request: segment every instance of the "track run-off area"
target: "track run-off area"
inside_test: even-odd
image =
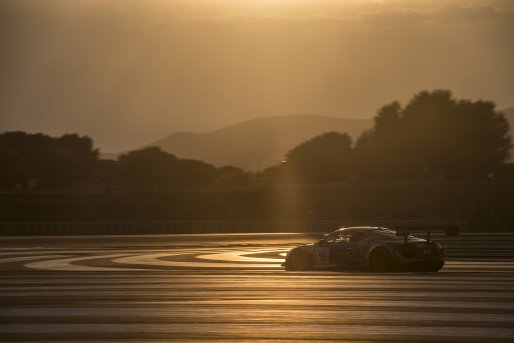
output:
[[[0,342],[208,342],[283,342],[302,341],[325,342],[514,342],[514,259],[502,255],[489,258],[467,254],[450,257],[443,269],[436,273],[395,272],[383,273],[335,271],[325,272],[285,272],[280,265],[289,249],[298,244],[316,241],[319,235],[309,234],[199,234],[195,235],[13,237],[0,237]],[[466,253],[466,245],[458,247]],[[470,242],[469,249],[477,248]]]

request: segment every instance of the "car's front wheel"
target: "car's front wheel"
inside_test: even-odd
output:
[[[393,267],[394,263],[393,258],[387,249],[382,247],[374,249],[370,257],[370,267],[375,271],[379,272],[383,272],[390,271]]]
[[[313,266],[312,259],[309,255],[303,252],[299,251],[297,252],[293,252],[287,259],[285,265],[285,271],[300,271],[311,270]]]

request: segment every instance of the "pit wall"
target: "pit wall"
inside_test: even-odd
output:
[[[79,189],[0,192],[0,227],[5,234],[9,232],[89,232],[93,234],[134,232],[139,233],[212,232],[272,232],[285,231],[289,232],[328,231],[339,226],[366,225],[394,226],[398,223],[427,223],[458,224],[465,232],[514,232],[514,182],[489,180],[478,182],[435,182],[359,183],[273,186],[256,186],[244,188],[182,190],[158,187],[150,188],[139,188]]]

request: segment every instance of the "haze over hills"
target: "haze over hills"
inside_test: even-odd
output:
[[[279,163],[290,150],[302,142],[315,136],[329,131],[346,132],[355,140],[363,131],[372,127],[373,119],[346,119],[327,116],[309,115],[288,115],[254,119],[213,131],[204,133],[194,133],[180,132],[172,134],[146,146],[158,146],[163,150],[182,158],[200,159],[218,166],[229,165],[237,166],[249,170],[259,170]]]
[[[216,130],[203,133],[183,132],[177,132],[145,146],[158,146],[163,150],[181,158],[199,159],[217,166],[232,165],[248,170],[260,170],[277,164],[284,159],[287,152],[299,144],[315,136],[329,131],[344,132],[348,133],[354,141],[358,138],[363,131],[372,128],[374,119],[348,119],[326,116],[301,114],[303,115],[290,115],[259,118],[239,123]],[[514,143],[514,107],[500,110],[505,114],[510,126],[512,139]],[[117,158],[118,154],[102,153],[102,158],[112,159]],[[513,155],[510,161],[514,161]]]

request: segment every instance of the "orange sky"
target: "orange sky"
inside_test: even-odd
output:
[[[203,131],[259,116],[306,113],[353,118],[371,118],[378,107],[393,100],[407,101],[418,90],[439,88],[452,89],[457,97],[482,98],[495,101],[500,108],[514,106],[514,43],[514,1],[506,0],[239,0],[37,0],[2,0],[0,4],[1,41],[0,130],[22,130],[55,134],[74,132],[90,135],[104,151],[127,150],[155,140],[175,131]]]

